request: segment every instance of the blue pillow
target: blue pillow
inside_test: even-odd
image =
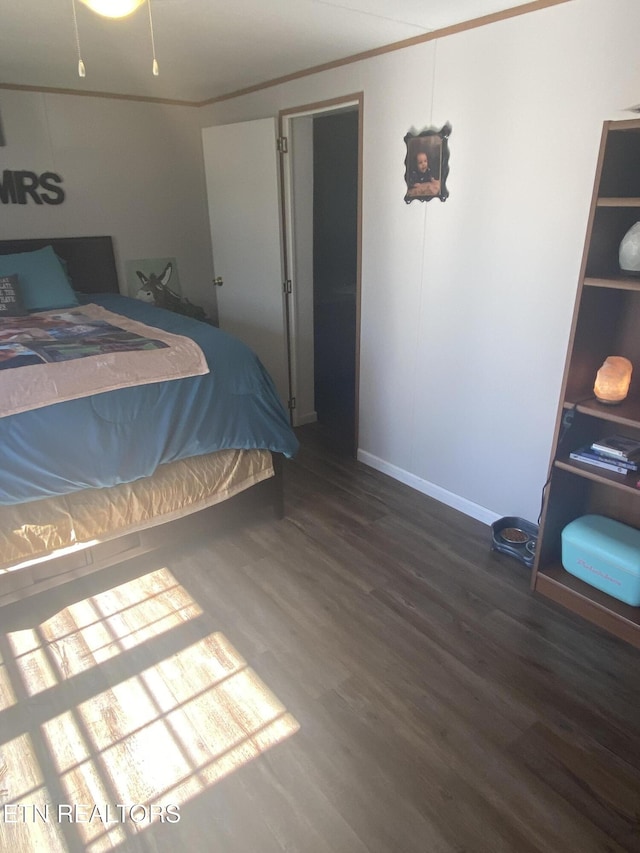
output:
[[[56,253],[56,257],[61,265],[68,281],[73,290],[73,282],[69,272],[68,264],[66,260]]]
[[[29,311],[40,311],[70,307],[80,304],[52,247],[47,246],[39,250],[9,255],[0,255],[0,276],[18,274],[20,283],[20,289],[24,306]]]

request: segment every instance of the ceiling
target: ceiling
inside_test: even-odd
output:
[[[0,84],[96,92],[197,102],[201,102],[363,52],[514,7],[532,5],[525,0],[150,0],[159,77],[152,76],[152,55],[148,7],[144,5],[126,19],[116,20],[101,17],[76,0],[79,41],[87,77],[78,77],[78,56],[74,32],[72,0],[0,0]]]

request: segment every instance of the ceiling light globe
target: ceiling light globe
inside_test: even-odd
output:
[[[126,17],[134,12],[140,6],[146,1],[144,0],[81,0],[85,5],[98,14],[108,18],[117,19]]]

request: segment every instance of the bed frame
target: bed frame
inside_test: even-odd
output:
[[[148,552],[170,546],[198,535],[209,535],[224,531],[258,517],[284,517],[283,484],[283,460],[281,454],[273,453],[275,476],[259,483],[223,502],[172,521],[161,523],[148,529],[119,536],[63,556],[54,556],[22,568],[18,571],[0,574],[0,606],[10,603],[104,568],[111,567]],[[86,293],[120,293],[112,238],[107,236],[94,237],[21,239],[0,241],[0,254],[10,254],[36,250],[49,245],[67,264],[68,273],[75,291]]]

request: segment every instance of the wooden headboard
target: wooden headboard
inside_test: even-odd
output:
[[[11,254],[32,251],[51,245],[57,255],[66,261],[74,290],[84,293],[119,293],[118,279],[112,240],[110,236],[78,237],[68,238],[4,240],[0,241],[0,254]]]

